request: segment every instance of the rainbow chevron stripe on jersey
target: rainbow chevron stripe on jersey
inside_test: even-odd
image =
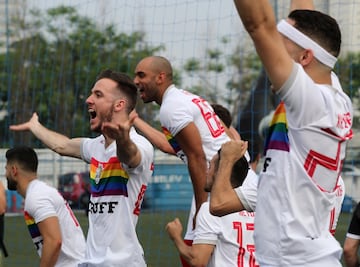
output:
[[[181,149],[179,145],[176,141],[174,137],[169,130],[164,127],[162,127],[162,130],[167,140],[173,149],[174,149],[175,153],[178,153]]]
[[[128,195],[127,184],[129,179],[129,175],[123,168],[117,157],[111,157],[107,163],[100,162],[93,158],[91,159],[90,170],[91,193],[93,197],[107,196],[114,195],[121,195],[127,197]]]
[[[273,149],[277,150],[288,151],[290,150],[287,125],[286,114],[286,112],[284,102],[280,102],[280,103],[276,109],[271,122],[270,125],[267,139],[265,147],[265,151],[269,149]]]
[[[29,212],[24,211],[24,214],[25,222],[27,226],[30,233],[32,239],[34,239],[41,236],[39,229],[36,223],[35,222],[34,218],[27,213]]]

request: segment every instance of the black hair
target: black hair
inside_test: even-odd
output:
[[[248,173],[249,169],[249,165],[248,161],[245,156],[242,156],[240,159],[235,162],[232,168],[231,176],[230,179],[232,187],[235,188],[241,186],[245,179]],[[220,160],[221,149],[218,151],[219,159],[218,163]]]
[[[37,172],[38,164],[38,158],[36,153],[32,148],[25,146],[18,146],[20,147],[15,147],[8,150],[7,150],[5,155],[8,162],[18,162],[23,169],[27,171],[36,172]]]
[[[231,126],[232,121],[232,117],[228,109],[227,109],[223,106],[219,104],[211,104],[211,105],[214,110],[214,111],[217,115],[229,129],[230,125]]]
[[[114,71],[110,69],[106,69],[99,74],[96,80],[97,82],[101,79],[106,78],[110,79],[117,83],[118,87],[123,94],[125,94],[126,97],[128,101],[128,111],[129,113],[135,108],[137,100],[138,92],[137,88],[133,81],[127,74],[119,72]]]
[[[287,16],[291,19],[295,21],[294,27],[312,39],[316,42],[327,51],[336,57],[340,54],[341,40],[341,32],[338,24],[335,19],[326,14],[313,10],[294,10]]]

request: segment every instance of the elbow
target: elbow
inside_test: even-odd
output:
[[[226,215],[226,212],[224,212],[224,208],[222,204],[221,206],[221,203],[214,202],[210,201],[210,212],[213,216],[217,216],[220,217]]]
[[[62,246],[62,239],[58,239],[55,244],[56,245],[56,249],[60,251]]]
[[[208,259],[202,259],[194,258],[189,262],[191,267],[206,267],[208,264]]]

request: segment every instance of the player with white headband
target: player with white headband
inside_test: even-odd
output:
[[[236,8],[245,27],[253,41],[257,52],[266,70],[272,85],[272,90],[281,97],[281,102],[275,111],[270,124],[265,149],[264,166],[259,175],[257,202],[249,205],[245,190],[240,188],[233,190],[229,181],[229,167],[231,163],[220,160],[218,172],[211,192],[210,209],[213,214],[222,215],[256,205],[255,228],[254,236],[256,257],[261,267],[288,266],[325,267],[340,267],[341,247],[329,230],[329,214],[334,205],[336,197],[336,188],[345,155],[347,141],[352,137],[352,125],[353,111],[350,99],[342,90],[337,78],[332,71],[340,51],[341,41],[341,33],[337,22],[328,15],[313,10],[313,3],[309,0],[292,0],[293,8],[287,19],[276,25],[275,15],[268,0],[235,0]]]

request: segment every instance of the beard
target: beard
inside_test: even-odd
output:
[[[16,191],[17,189],[17,182],[8,178],[7,179],[7,184],[8,190],[12,191]]]
[[[104,115],[96,115],[99,116],[99,122],[97,126],[92,129],[93,131],[101,134],[102,132],[102,128],[103,122],[111,122],[113,117],[113,114],[114,104],[109,111]]]

